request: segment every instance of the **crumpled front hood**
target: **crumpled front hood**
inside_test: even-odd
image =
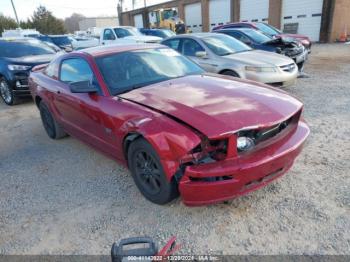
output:
[[[305,36],[306,35],[294,34],[285,34],[283,33],[276,36],[281,37],[287,37],[303,40],[309,40],[309,37]]]
[[[184,122],[203,133],[210,138],[217,137],[229,132],[235,132],[244,128],[262,126],[279,122],[288,118],[301,109],[303,103],[283,92],[276,90],[272,88],[255,85],[253,82],[241,80],[234,81],[221,76],[213,75],[193,75],[162,82],[134,90],[130,92],[120,95],[120,97],[165,113]]]
[[[280,66],[289,64],[293,63],[293,60],[288,57],[271,52],[264,51],[260,50],[254,50],[252,51],[242,52],[226,56],[225,57],[225,58],[237,60],[241,61],[249,65],[264,66]]]

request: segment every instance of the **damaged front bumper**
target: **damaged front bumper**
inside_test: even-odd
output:
[[[262,148],[254,152],[231,159],[228,159],[217,162],[198,165],[187,166],[179,183],[179,189],[183,202],[187,205],[191,206],[211,204],[234,198],[248,193],[266,185],[284,174],[292,165],[295,159],[301,151],[303,144],[307,137],[310,131],[306,124],[300,120],[295,131],[267,148]]]

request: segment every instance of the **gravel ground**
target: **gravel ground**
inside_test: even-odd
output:
[[[128,171],[103,155],[73,138],[54,141],[48,138],[42,127],[37,109],[30,101],[14,107],[8,107],[0,103],[0,254],[109,254],[112,241],[131,236],[150,235],[162,245],[170,236],[175,235],[182,244],[182,253],[251,254],[350,254],[350,140],[350,45],[315,45],[306,69],[311,78],[299,79],[296,86],[288,88],[289,92],[300,98],[305,104],[304,116],[311,128],[311,134],[305,147],[292,169],[283,177],[269,186],[243,197],[221,204],[204,207],[188,208],[178,200],[166,206],[157,206],[145,200],[138,191]]]

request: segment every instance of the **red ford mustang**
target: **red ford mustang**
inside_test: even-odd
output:
[[[135,45],[133,46],[120,46],[98,47],[70,53],[57,58],[48,65],[34,68],[29,80],[31,93],[39,109],[44,127],[50,138],[57,139],[69,134],[89,144],[128,166],[138,188],[147,199],[158,204],[165,204],[180,195],[186,205],[200,205],[218,202],[232,198],[262,187],[283,174],[291,167],[309,133],[309,128],[301,119],[302,103],[283,92],[268,86],[249,81],[205,73],[200,67],[171,49],[158,45]]]

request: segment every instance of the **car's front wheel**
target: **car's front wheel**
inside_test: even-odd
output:
[[[4,102],[8,105],[12,105],[16,104],[17,101],[14,95],[13,89],[10,86],[7,81],[4,77],[1,77],[0,80],[0,94]]]
[[[157,204],[166,204],[179,196],[177,185],[174,179],[170,181],[167,180],[166,175],[161,164],[159,157],[153,148],[146,140],[139,138],[130,145],[128,152],[128,161],[129,167],[135,182],[141,193],[150,201]]]
[[[235,72],[231,70],[227,70],[225,71],[224,71],[220,74],[225,75],[226,75],[234,77],[238,77],[239,79],[239,75]]]
[[[39,108],[40,114],[44,128],[50,138],[55,139],[59,139],[64,137],[68,135],[67,134],[63,129],[56,121],[53,117],[47,105],[42,101],[41,101],[39,105]]]

